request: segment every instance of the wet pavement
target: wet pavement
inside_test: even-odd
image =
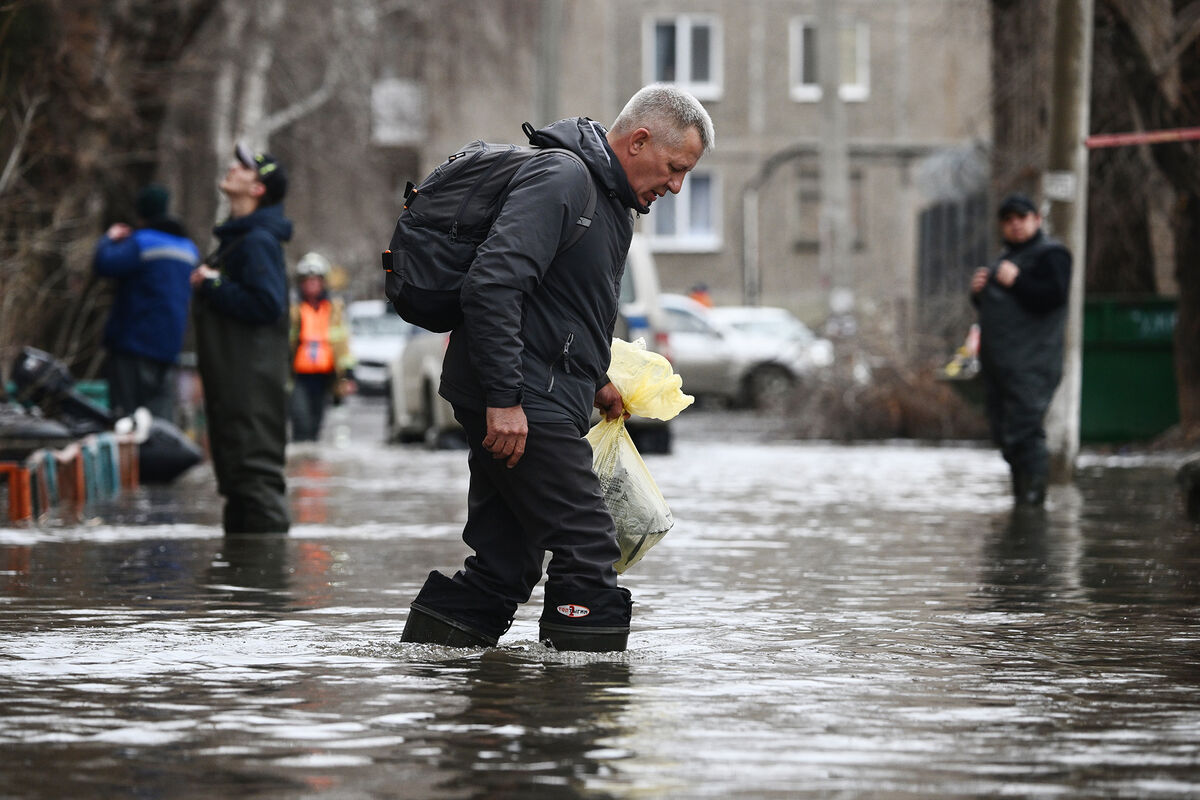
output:
[[[559,654],[536,644],[540,589],[496,649],[458,650],[399,643],[408,602],[432,567],[452,571],[461,560],[466,454],[381,445],[383,407],[358,400],[335,412],[323,446],[295,447],[288,455],[295,528],[289,537],[234,544],[222,540],[210,472],[200,467],[169,488],[144,487],[75,523],[0,530],[0,797],[479,798],[1183,798],[1200,796],[1200,528],[1186,520],[1171,476],[1178,459],[1084,456],[1075,485],[1053,489],[1045,514],[1012,515],[1003,463],[990,449],[901,445],[844,446],[789,442],[769,419],[689,411],[677,422],[675,453],[646,459],[674,510],[676,529],[623,577],[636,601],[629,653]]]

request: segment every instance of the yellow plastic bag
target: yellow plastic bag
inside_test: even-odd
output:
[[[593,468],[600,481],[605,501],[615,522],[621,555],[615,566],[617,572],[622,573],[642,558],[651,547],[663,538],[673,525],[670,509],[629,435],[622,418],[610,421],[601,420],[589,431],[587,438],[593,448]],[[621,393],[627,412],[668,421],[693,402],[694,398],[681,392],[681,380],[664,357],[646,350],[644,340],[639,339],[632,343],[614,338],[608,377]]]
[[[694,402],[694,398],[681,392],[682,378],[675,374],[670,363],[663,355],[646,350],[645,340],[640,338],[632,342],[614,338],[612,342],[610,366],[607,375],[621,394],[627,411],[633,415],[667,421],[674,417]]]

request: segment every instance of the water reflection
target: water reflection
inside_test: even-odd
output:
[[[621,719],[627,710],[630,666],[619,661],[603,660],[588,662],[536,661],[502,650],[490,650],[475,658],[450,660],[416,670],[416,675],[443,680],[453,674],[455,687],[434,696],[423,732],[411,742],[411,752],[420,753],[437,771],[446,775],[435,787],[446,796],[470,798],[523,797],[568,798],[577,797],[602,798],[611,796],[597,790],[593,783],[613,778],[613,763],[632,755],[614,743],[627,733]]]
[[[1042,610],[1069,582],[1062,572],[1064,568],[1062,546],[1049,540],[1056,535],[1051,531],[1046,511],[1040,508],[1019,508],[994,522],[983,549],[982,584],[981,591],[991,599],[993,608],[1003,610]]]
[[[287,535],[226,535],[222,542],[221,550],[214,554],[208,568],[205,584],[216,605],[274,610],[283,610],[291,604],[291,597],[288,591],[290,583],[290,570],[288,566],[289,541]]]

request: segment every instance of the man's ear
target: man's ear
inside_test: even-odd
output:
[[[251,186],[250,191],[251,197],[260,198],[266,193],[266,188],[264,184],[258,181],[254,181]]]
[[[650,141],[652,135],[648,129],[641,127],[630,134],[629,138],[628,147],[631,155],[636,155],[642,151]]]

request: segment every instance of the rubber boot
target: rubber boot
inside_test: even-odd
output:
[[[572,651],[605,652],[624,651],[627,646],[632,605],[629,590],[620,587],[609,589],[587,589],[547,584],[544,609],[539,622],[539,641],[555,650]]]
[[[436,570],[430,572],[421,590],[411,605],[402,638],[406,642],[437,644],[458,647],[490,647],[496,645],[511,623],[515,607],[509,608],[496,598],[482,593],[465,584],[446,577]]]
[[[1012,480],[1015,506],[1026,506],[1039,507],[1044,504],[1046,492],[1047,478],[1045,474],[1013,469]]]
[[[403,631],[401,641],[413,643],[436,644],[451,647],[494,647],[498,642],[498,638],[489,637],[437,612],[414,603],[410,607],[410,612]]]

